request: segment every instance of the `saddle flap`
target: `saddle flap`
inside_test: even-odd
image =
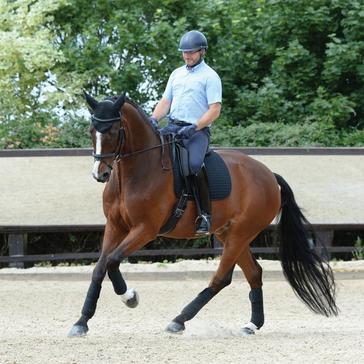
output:
[[[229,196],[231,192],[231,178],[227,167],[221,156],[212,149],[209,150],[205,157],[204,163],[204,167],[207,173],[207,178],[209,182],[209,188],[212,201],[213,200],[223,199]],[[177,198],[181,195],[182,191],[186,186],[185,182],[186,178],[189,174],[188,157],[188,151],[178,143],[174,143],[173,154],[174,189]],[[189,190],[189,186],[187,186],[187,190]]]
[[[176,152],[179,164],[181,174],[184,178],[190,175],[189,162],[189,153],[187,149],[181,144],[183,143],[176,143]]]

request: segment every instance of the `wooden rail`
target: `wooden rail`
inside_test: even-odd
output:
[[[8,240],[9,252],[9,256],[0,256],[0,263],[9,263],[13,266],[22,267],[25,262],[57,261],[68,260],[82,260],[87,259],[94,260],[98,258],[99,253],[95,252],[87,252],[54,254],[28,255],[26,251],[27,233],[65,232],[96,231],[103,231],[104,226],[101,224],[78,224],[54,225],[50,224],[36,225],[23,225],[19,224],[3,225],[0,224],[0,234],[6,234]],[[224,149],[236,150],[243,153],[254,156],[333,156],[364,156],[364,148],[224,148],[218,147],[219,150]],[[334,231],[340,230],[357,231],[364,231],[364,219],[354,223],[313,224],[319,238],[326,248],[329,253],[346,253],[363,252],[363,248],[357,248],[353,246],[332,246]],[[92,150],[87,148],[85,149],[43,149],[21,150],[0,150],[0,158],[22,158],[45,157],[83,157],[92,155]],[[221,246],[217,244],[211,248],[195,249],[170,249],[154,250],[146,249],[135,252],[132,256],[182,256],[186,257],[190,256],[221,255]],[[273,254],[277,253],[277,248],[269,247],[253,247],[252,251],[257,254]],[[360,157],[360,161],[364,160]]]
[[[222,147],[212,147],[216,150],[235,150],[248,155],[311,155],[315,156],[324,155],[364,155],[364,148],[360,147],[356,148],[344,147],[333,148],[321,147],[296,148],[296,147],[275,148],[267,147],[256,148]],[[0,158],[5,157],[7,158],[12,157],[45,157],[68,156],[92,156],[92,149],[88,148],[69,148],[65,149],[61,148],[56,148],[54,149],[6,149],[0,150]]]
[[[14,263],[54,261],[85,260],[97,260],[100,255],[98,252],[84,252],[82,253],[70,253],[48,254],[22,255],[4,256],[0,256],[0,263]],[[222,254],[222,248],[188,248],[184,249],[141,250],[140,250],[131,254],[131,257],[144,257],[167,256],[181,256],[185,257],[198,256],[218,256]],[[336,246],[327,248],[329,253],[364,253],[364,247],[359,248],[344,246]],[[278,248],[270,247],[254,247],[251,249],[254,254],[278,254]]]

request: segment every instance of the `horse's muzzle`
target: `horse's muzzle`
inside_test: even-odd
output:
[[[95,173],[93,173],[93,177],[99,182],[104,183],[108,181],[110,177],[111,173],[110,171],[105,171],[101,174]]]

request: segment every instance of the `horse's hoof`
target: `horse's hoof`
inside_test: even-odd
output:
[[[76,325],[73,325],[69,333],[68,332],[68,337],[81,337],[86,335],[88,331],[88,328],[86,324],[86,326],[78,325],[74,324]]]
[[[241,335],[244,336],[250,336],[255,334],[255,331],[250,328],[246,327],[243,327],[241,330]]]
[[[137,292],[134,289],[130,288],[132,289],[128,289],[126,293],[123,295],[122,300],[125,304],[126,306],[130,308],[134,308],[138,306],[139,302],[139,296]]]
[[[242,337],[243,336],[250,336],[255,334],[255,331],[259,329],[254,323],[250,322],[249,321],[241,330]]]
[[[172,321],[166,328],[166,332],[172,333],[175,334],[182,334],[185,329],[185,326],[182,322],[182,324],[175,321]]]

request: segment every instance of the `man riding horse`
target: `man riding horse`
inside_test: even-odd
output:
[[[196,233],[201,234],[208,234],[211,226],[211,206],[207,178],[201,169],[210,139],[210,126],[220,115],[222,95],[222,87],[220,78],[216,72],[203,61],[208,46],[206,37],[200,31],[192,30],[183,35],[179,44],[179,49],[182,53],[185,65],[174,70],[170,76],[164,93],[157,105],[150,120],[156,128],[159,120],[168,114],[169,124],[160,131],[164,134],[171,133],[176,134],[183,139],[183,143],[189,153],[189,167],[190,173],[189,177],[198,213]]]
[[[72,327],[69,333],[70,337],[84,336],[88,331],[88,321],[94,316],[104,277],[108,275],[116,293],[129,308],[137,307],[139,300],[137,291],[127,286],[120,270],[120,263],[160,235],[175,239],[197,237],[192,221],[195,215],[195,205],[188,202],[184,213],[176,226],[164,233],[160,233],[176,203],[176,195],[173,187],[174,175],[172,168],[165,168],[165,150],[173,156],[171,143],[162,142],[160,136],[143,110],[123,94],[115,100],[106,99],[100,102],[84,93],[91,112],[91,133],[94,160],[93,175],[97,181],[106,183],[103,195],[103,205],[106,221],[100,257],[94,269],[79,319]],[[310,225],[297,204],[292,189],[282,176],[273,173],[262,163],[240,152],[232,150],[219,150],[215,152],[223,162],[231,179],[231,190],[224,198],[216,199],[212,193],[212,224],[210,228],[208,205],[199,207],[199,196],[203,201],[207,188],[200,183],[193,194],[198,203],[197,211],[200,218],[198,232],[214,234],[223,246],[219,265],[210,282],[170,323],[165,330],[171,333],[182,333],[185,329],[185,323],[194,318],[205,305],[232,281],[235,265],[240,267],[250,286],[251,319],[242,329],[242,335],[252,335],[264,325],[264,317],[262,268],[250,249],[251,242],[278,216],[277,227],[280,257],[284,274],[296,294],[312,311],[326,316],[337,315],[334,278],[331,268],[316,252],[314,235],[309,230]],[[170,121],[164,132],[172,132],[179,135],[189,150],[190,170],[185,172],[197,185],[209,139],[209,125],[219,116],[221,105],[221,82],[216,73],[204,63],[203,56],[207,47],[207,40],[200,32],[192,31],[182,37],[180,46],[186,65],[174,71],[169,79],[166,90],[152,116],[157,120],[170,113]],[[216,180],[210,177],[211,187],[212,192]]]

